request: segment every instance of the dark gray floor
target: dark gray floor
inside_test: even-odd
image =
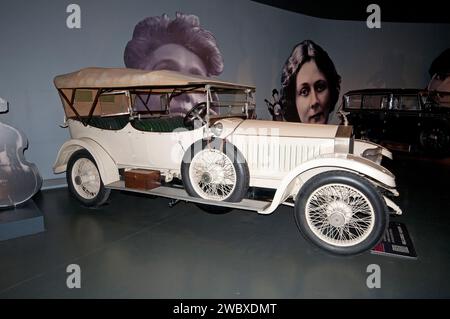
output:
[[[450,185],[450,165],[442,161],[419,161],[400,158],[392,169],[397,175],[401,196],[398,201],[405,215],[394,219],[407,225],[419,257],[416,261],[366,253],[347,258],[330,256],[316,249],[303,239],[297,230],[291,208],[281,207],[271,216],[261,216],[251,212],[237,211],[224,215],[211,215],[203,212],[192,204],[180,203],[172,209],[167,207],[168,199],[150,198],[127,193],[113,192],[110,203],[100,209],[94,210],[82,208],[69,195],[66,188],[41,192],[34,200],[45,214],[46,233],[0,242],[0,298],[287,298],[409,298],[450,297],[450,206],[448,196]],[[81,289],[68,289],[66,285],[66,266],[77,263],[81,268]],[[368,264],[378,264],[381,268],[381,289],[369,289],[366,285]]]

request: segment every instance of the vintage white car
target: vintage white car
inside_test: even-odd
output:
[[[87,68],[71,73],[55,77],[54,82],[62,101],[66,115],[65,122],[70,131],[71,139],[62,145],[54,165],[54,173],[66,172],[69,190],[84,206],[96,206],[105,203],[112,189],[132,191],[197,203],[204,209],[215,211],[236,208],[270,215],[281,204],[293,206],[297,224],[303,235],[315,244],[331,253],[345,255],[356,254],[370,249],[379,242],[385,232],[389,213],[401,214],[401,210],[389,197],[398,196],[394,175],[380,165],[382,156],[392,157],[390,152],[376,144],[353,139],[351,126],[305,124],[255,120],[254,87],[220,81],[214,79],[185,75],[171,71],[149,71],[129,69]],[[203,98],[183,116],[170,113],[170,103],[178,97],[190,95]],[[259,189],[273,189],[273,199],[259,200],[250,195]]]

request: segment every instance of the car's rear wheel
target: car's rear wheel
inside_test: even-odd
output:
[[[204,140],[194,143],[185,154],[181,168],[182,177],[185,188],[189,195],[203,198],[208,200],[236,202],[240,202],[247,192],[249,185],[249,172],[247,164],[236,147],[230,143],[220,139],[213,139],[209,141]]]
[[[302,188],[298,194],[295,205],[295,216],[297,224],[303,235],[314,244],[331,253],[342,255],[351,255],[361,253],[374,247],[381,239],[385,231],[388,218],[386,205],[377,190],[370,182],[355,174],[343,171],[333,171],[320,174],[310,179]]]
[[[233,209],[234,208],[221,206],[202,204],[198,203],[195,205],[205,212],[209,213],[210,214],[220,215],[221,214],[226,214],[232,211]]]
[[[73,153],[68,162],[66,176],[69,190],[74,197],[87,207],[98,206],[106,202],[110,194],[110,190],[104,187],[97,165],[89,152],[85,150],[80,150]]]

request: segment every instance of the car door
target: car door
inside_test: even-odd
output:
[[[391,108],[386,120],[386,125],[388,129],[386,136],[389,140],[402,143],[414,143],[418,128],[420,125],[421,119],[419,115],[420,111],[420,103],[417,94],[392,94]]]
[[[154,125],[152,128],[153,131],[137,129],[135,124],[129,135],[129,142],[133,152],[133,166],[138,167],[156,169],[173,169],[177,170],[180,169],[181,161],[187,148],[196,141],[203,137],[203,128],[188,130],[182,127],[175,128],[172,130],[168,130],[161,125]]]
[[[363,94],[361,113],[361,124],[366,130],[367,137],[376,141],[382,139],[385,133],[386,127],[385,123],[386,111],[385,109],[382,109],[382,103],[386,98],[386,94]]]

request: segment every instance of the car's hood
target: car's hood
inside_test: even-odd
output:
[[[237,118],[231,118],[227,119],[224,119],[220,121],[224,127],[224,130],[235,135],[265,135],[278,136],[301,137],[326,138],[332,138],[336,137],[340,126],[336,125],[308,124],[261,120],[245,120]]]

